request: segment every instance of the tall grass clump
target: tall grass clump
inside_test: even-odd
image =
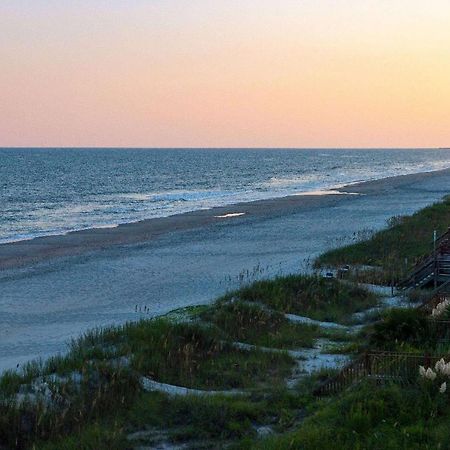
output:
[[[318,276],[296,275],[291,275],[270,280],[259,281],[234,293],[241,300],[261,303],[274,310],[284,313],[288,313],[306,316],[317,320],[344,323],[351,321],[351,314],[367,309],[376,305],[378,300],[376,295],[361,287],[344,283],[334,279],[326,279]]]
[[[133,324],[123,329],[127,339],[128,353],[132,355],[132,366],[140,373],[162,382],[189,387],[216,389],[254,387],[272,377],[280,379],[288,375],[293,364],[292,358],[285,353],[268,353],[256,350],[247,351],[236,348],[230,343],[226,341],[226,336],[222,334],[212,327],[183,323],[175,324],[162,319]]]
[[[127,369],[114,368],[106,363],[85,364],[82,370],[83,376],[79,383],[64,381],[47,382],[52,393],[43,395],[36,393],[29,394],[19,400],[17,394],[2,397],[0,401],[0,443],[11,449],[26,449],[36,442],[43,442],[73,433],[81,432],[87,424],[95,424],[113,412],[118,413],[128,408],[133,401],[139,390],[139,385],[137,377]]]
[[[268,310],[256,304],[247,303],[240,301],[233,302],[220,302],[216,304],[201,315],[203,319],[217,326],[233,340],[265,347],[281,348],[312,347],[319,332],[319,327],[315,325],[293,323],[286,319],[282,313]]]
[[[273,389],[262,393],[255,393],[250,396],[229,397],[220,395],[209,397],[190,396],[182,397],[169,397],[160,393],[148,393],[141,397],[134,405],[127,417],[127,422],[130,430],[140,430],[147,427],[154,427],[172,430],[170,439],[174,441],[199,440],[204,441],[208,448],[220,448],[219,442],[225,440],[234,440],[246,437],[256,437],[255,425],[269,424],[280,431],[287,428],[295,421],[297,412],[303,408],[310,400],[300,395],[296,395],[283,389]],[[207,443],[214,438],[214,446]]]

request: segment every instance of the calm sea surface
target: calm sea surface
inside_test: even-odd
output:
[[[94,227],[108,226],[245,201],[270,198],[336,187],[344,184],[396,175],[435,170],[450,167],[450,150],[444,150],[234,150],[169,150],[147,149],[0,149],[0,243]]]

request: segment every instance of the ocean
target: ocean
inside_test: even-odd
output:
[[[349,150],[238,149],[13,149],[0,149],[0,243],[10,242],[94,227],[110,227],[126,223],[230,204],[335,188],[346,184],[404,174],[437,170],[450,167],[450,150],[413,149],[403,150]]]

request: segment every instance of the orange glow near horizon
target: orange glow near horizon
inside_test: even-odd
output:
[[[431,3],[417,0],[278,0],[165,0],[95,1],[5,0],[0,6],[0,146],[104,146],[183,147],[425,147],[450,146],[450,3],[446,0],[436,0]]]

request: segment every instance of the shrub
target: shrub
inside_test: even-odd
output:
[[[435,341],[435,337],[430,334],[430,328],[428,319],[424,312],[416,309],[403,309],[395,308],[388,311],[384,316],[384,320],[378,322],[373,325],[373,332],[370,336],[370,345],[380,349],[394,349],[398,344],[413,343],[417,343],[425,345]]]

